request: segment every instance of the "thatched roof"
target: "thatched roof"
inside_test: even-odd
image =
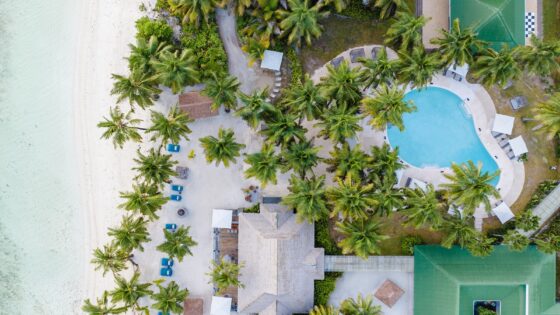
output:
[[[203,315],[203,299],[199,298],[187,298],[184,303],[184,315]]]
[[[324,249],[314,248],[314,226],[306,223],[297,223],[294,214],[283,206],[267,204],[261,204],[260,213],[241,213],[239,219],[239,261],[245,264],[240,279],[244,286],[238,290],[238,312],[243,313],[249,313],[289,315],[293,313],[307,313],[313,306],[314,280],[324,278]]]
[[[191,118],[196,119],[214,116],[218,115],[218,111],[212,111],[211,109],[212,99],[197,92],[189,92],[179,95],[179,108],[185,112],[187,112]]]

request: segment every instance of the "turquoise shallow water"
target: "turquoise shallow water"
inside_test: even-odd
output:
[[[417,108],[416,112],[404,114],[403,118],[405,130],[401,132],[398,128],[392,126],[388,128],[388,139],[392,146],[399,148],[400,157],[408,163],[417,167],[435,166],[440,167],[450,167],[452,162],[463,163],[469,160],[482,163],[484,171],[491,172],[498,170],[498,166],[481,142],[475,129],[472,118],[463,106],[463,102],[460,97],[445,89],[433,87],[429,87],[421,90],[413,90],[405,95],[405,99],[412,101]],[[498,178],[492,183],[497,184]]]
[[[0,314],[76,314],[82,298],[80,279],[83,265],[83,226],[80,214],[77,164],[72,131],[73,104],[71,95],[74,71],[72,67],[76,52],[78,0],[36,0],[14,1],[0,0],[0,162]]]

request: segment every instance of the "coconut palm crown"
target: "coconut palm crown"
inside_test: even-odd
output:
[[[309,223],[312,223],[321,219],[328,217],[329,213],[326,200],[325,176],[317,177],[319,178],[313,177],[309,179],[301,179],[292,174],[290,181],[290,185],[287,189],[291,192],[282,199],[282,203],[292,208],[296,209],[296,218],[299,223],[305,221]]]
[[[535,115],[535,119],[537,119],[543,127],[540,131],[547,134],[549,139],[552,139],[560,135],[560,93],[554,93],[547,101],[537,104],[533,111]]]
[[[407,12],[397,12],[394,21],[386,32],[385,39],[385,44],[391,44],[399,48],[399,50],[408,51],[415,47],[422,47],[422,38],[421,31],[429,19],[421,15],[417,17]]]
[[[171,142],[177,144],[182,139],[189,141],[188,136],[192,131],[187,125],[193,121],[186,112],[182,111],[178,106],[172,106],[167,115],[168,116],[156,111],[151,111],[151,118],[152,126],[146,130],[149,133],[153,133],[152,140],[161,139],[161,144],[164,145]]]
[[[225,167],[229,167],[230,163],[236,163],[236,159],[240,156],[241,149],[245,148],[245,145],[235,142],[235,137],[233,129],[226,129],[220,128],[218,131],[218,137],[210,136],[199,139],[205,153],[206,159],[208,163],[215,162],[217,167],[221,163],[223,163]]]
[[[388,237],[380,234],[381,225],[374,216],[367,219],[362,219],[350,221],[342,221],[336,223],[336,230],[343,235],[343,239],[338,242],[338,246],[342,248],[343,254],[354,254],[366,260],[369,255],[378,254],[380,251],[379,242],[387,238]]]
[[[164,314],[181,314],[183,311],[183,304],[186,298],[189,294],[189,291],[186,289],[180,289],[179,285],[174,281],[170,281],[167,287],[163,287],[159,282],[155,284],[158,286],[159,292],[152,294],[152,299],[156,302],[152,306],[153,309],[160,310]]]
[[[143,183],[160,186],[169,181],[171,177],[177,175],[173,168],[178,162],[171,159],[171,155],[161,153],[152,148],[147,155],[141,154],[143,153],[137,150],[138,157],[133,160],[138,165],[132,169],[137,171],[136,180],[142,179]]]
[[[142,183],[138,184],[133,184],[133,188],[132,191],[120,193],[120,197],[126,200],[118,207],[132,212],[141,214],[147,217],[152,221],[158,219],[157,211],[160,210],[169,199],[162,194],[157,185]]]
[[[212,76],[210,80],[206,82],[206,85],[202,92],[213,99],[213,102],[211,106],[212,110],[216,111],[223,105],[227,110],[236,109],[237,105],[237,94],[240,84],[237,78],[232,76],[224,76],[226,77],[219,76],[212,72]]]
[[[311,6],[308,0],[288,0],[288,4],[289,10],[285,11],[285,10],[280,11],[281,21],[279,25],[282,30],[282,36],[287,37],[288,44],[294,43],[298,46],[301,46],[301,40],[303,39],[307,45],[311,45],[312,39],[320,36],[323,29],[318,20],[328,15],[328,11],[321,12],[322,5],[318,3]]]
[[[245,176],[249,178],[253,177],[260,181],[263,186],[266,186],[266,184],[271,183],[276,184],[277,180],[277,171],[281,165],[281,160],[279,156],[275,154],[273,146],[267,146],[265,145],[260,152],[246,155],[245,162],[250,166],[245,172]]]
[[[472,74],[475,78],[480,79],[482,83],[488,86],[496,84],[500,86],[504,86],[511,80],[515,80],[521,75],[521,71],[512,49],[505,46],[498,52],[490,48],[485,51],[483,55],[479,56],[473,66]]]
[[[474,60],[474,52],[483,50],[485,43],[478,38],[476,33],[473,28],[469,28],[461,29],[459,19],[455,19],[449,31],[442,29],[440,38],[435,38],[430,41],[439,47],[438,50],[445,61],[446,65],[453,63],[462,67],[465,64],[472,64]]]
[[[170,88],[174,94],[180,93],[184,87],[191,84],[198,83],[200,75],[196,69],[194,56],[191,50],[185,48],[182,52],[176,51],[173,53],[169,51],[165,51],[160,54],[158,59],[152,59],[152,66],[156,73],[155,78],[162,84]]]
[[[416,107],[411,102],[404,99],[404,91],[395,86],[389,87],[384,84],[377,88],[374,97],[369,97],[362,100],[364,111],[370,118],[369,123],[375,128],[381,130],[385,128],[387,124],[394,125],[402,131],[404,130],[404,125],[402,117],[404,113],[410,113],[416,110]]]
[[[212,283],[216,286],[218,290],[218,294],[223,294],[228,288],[233,287],[237,287],[242,288],[245,286],[239,281],[239,277],[241,274],[241,268],[243,267],[243,263],[239,264],[233,262],[229,262],[222,259],[218,264],[214,261],[211,262],[212,266],[211,272],[207,273],[207,274],[211,279],[210,283]]]
[[[137,105],[144,109],[153,105],[153,95],[162,92],[154,86],[155,82],[152,77],[140,70],[133,70],[128,77],[116,74],[111,75],[114,81],[113,87],[111,91],[111,95],[117,95],[117,103],[122,103],[126,98],[131,106]]]
[[[136,126],[143,120],[132,118],[132,112],[123,113],[118,106],[110,109],[110,117],[108,118],[104,117],[104,121],[98,122],[97,127],[105,129],[101,137],[104,139],[112,139],[112,142],[115,148],[122,148],[127,141],[142,142],[142,137],[138,131],[144,129]]]
[[[175,231],[170,231],[166,229],[163,230],[165,238],[164,242],[157,246],[157,251],[158,250],[166,254],[171,258],[177,258],[181,262],[186,255],[192,255],[191,247],[195,247],[198,243],[189,235],[190,226],[181,226]]]

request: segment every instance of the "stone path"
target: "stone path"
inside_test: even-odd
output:
[[[539,217],[539,227],[541,228],[554,216],[556,212],[560,207],[560,184],[536,206],[533,210],[533,214]],[[518,231],[525,235],[529,236],[535,233],[535,231],[531,231],[527,232],[520,230]]]
[[[356,256],[325,256],[325,272],[339,272],[362,271],[383,271],[388,272],[392,271],[407,272],[414,272],[414,256],[371,256],[366,260]]]

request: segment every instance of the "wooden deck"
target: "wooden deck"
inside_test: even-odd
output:
[[[218,252],[216,257],[219,261],[223,259],[237,263],[238,263],[238,215],[234,214],[232,221],[232,229],[217,229],[217,234],[215,235],[217,238],[217,248]],[[221,295],[225,297],[232,297],[232,309],[237,311],[238,291],[238,287],[230,287]]]

